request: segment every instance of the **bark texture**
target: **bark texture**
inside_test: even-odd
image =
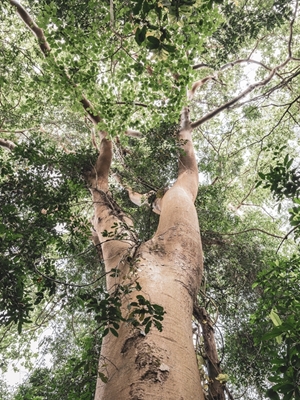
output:
[[[94,170],[89,173],[87,179],[90,184],[94,203],[95,214],[93,224],[101,245],[106,271],[116,268],[120,271],[117,277],[108,275],[107,282],[108,289],[113,289],[119,283],[137,280],[142,288],[141,292],[133,292],[124,297],[122,308],[124,315],[129,314],[128,305],[140,293],[153,304],[160,304],[166,313],[164,317],[162,333],[153,327],[146,336],[142,330],[125,323],[121,324],[117,338],[111,334],[104,336],[98,370],[108,378],[107,384],[98,379],[95,400],[156,400],[160,399],[185,400],[203,400],[203,396],[192,336],[192,323],[193,303],[201,282],[202,270],[202,249],[198,221],[194,203],[198,188],[198,171],[191,138],[191,130],[187,109],[182,116],[182,124],[179,136],[184,152],[179,159],[178,178],[172,188],[168,190],[160,201],[160,218],[158,228],[153,238],[137,248],[135,238],[130,229],[132,223],[113,201],[109,193],[107,181],[112,154],[112,144],[104,137],[101,142],[100,154]],[[110,231],[113,224],[117,224],[117,234],[111,239],[102,234],[106,230]]]

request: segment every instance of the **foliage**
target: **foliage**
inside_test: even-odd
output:
[[[31,323],[29,315],[34,305],[38,305],[45,297],[52,296],[56,289],[57,267],[59,260],[53,259],[53,252],[59,252],[62,259],[81,251],[87,246],[87,235],[88,229],[85,218],[77,215],[79,199],[85,198],[85,191],[83,180],[79,178],[83,162],[91,162],[91,156],[84,151],[75,155],[71,153],[66,155],[46,143],[38,137],[33,137],[30,143],[24,143],[18,146],[10,156],[1,160],[1,229],[1,323],[8,325],[12,321],[16,323],[20,333],[23,323]]]
[[[56,400],[63,398],[71,400],[80,399],[92,399],[95,388],[95,382],[97,375],[97,364],[99,356],[99,337],[96,335],[85,335],[76,339],[76,351],[66,359],[62,358],[60,362],[50,368],[44,366],[36,368],[27,381],[18,387],[17,393],[14,396],[14,400],[33,399],[46,399],[50,398]],[[57,348],[53,353],[56,357],[61,356]]]
[[[299,399],[300,373],[299,345],[300,327],[298,319],[300,302],[298,286],[299,278],[299,268],[300,262],[298,253],[287,257],[280,257],[269,263],[268,268],[259,274],[255,287],[259,285],[264,291],[259,303],[259,308],[254,315],[254,323],[263,316],[263,318],[269,317],[273,322],[267,333],[263,334],[262,340],[276,339],[278,345],[270,354],[272,362],[272,375],[267,378],[275,384],[266,392],[270,399],[280,399],[279,394],[283,394],[283,399]],[[293,228],[289,233],[294,232],[295,240],[299,237],[299,223],[297,219],[299,212],[298,200],[299,186],[298,169],[293,167],[294,159],[284,152],[286,146],[274,148],[273,157],[274,167],[272,164],[266,173],[259,173],[260,180],[257,185],[261,185],[270,190],[275,198],[281,202],[291,198],[294,206],[289,209],[290,223]],[[258,344],[261,339],[257,338]]]
[[[258,6],[254,7],[248,2],[224,2],[223,12],[225,17],[224,21],[212,36],[212,40],[217,46],[217,50],[214,56],[213,63],[221,64],[227,61],[229,55],[237,56],[237,51],[250,40],[258,37],[263,31],[264,33],[271,32],[277,26],[282,24],[291,16],[292,12],[291,3],[287,0],[274,0],[270,9],[270,2],[266,2],[262,3]],[[257,7],[259,7],[259,14],[258,12]]]

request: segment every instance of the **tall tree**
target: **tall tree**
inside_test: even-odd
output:
[[[298,60],[293,51],[293,37],[297,8],[284,1],[276,3],[268,20],[268,30],[290,18],[285,51],[267,60],[273,67],[248,55],[219,67],[224,58],[224,48],[232,49],[238,43],[230,28],[232,20],[253,17],[251,6],[237,5],[237,16],[232,11],[233,5],[217,6],[212,2],[178,2],[132,1],[45,2],[41,5],[28,1],[31,13],[15,0],[2,4],[4,25],[10,34],[8,40],[3,37],[2,50],[7,59],[2,81],[3,124],[1,146],[11,151],[11,156],[4,152],[2,169],[5,212],[0,229],[4,239],[3,308],[3,323],[17,322],[20,332],[24,324],[29,324],[34,302],[37,307],[48,293],[52,297],[58,285],[70,286],[57,277],[58,267],[52,252],[59,250],[63,259],[70,255],[79,230],[81,237],[75,246],[86,246],[87,230],[74,203],[78,198],[86,198],[83,181],[91,193],[93,207],[92,240],[105,267],[106,291],[100,290],[95,294],[80,293],[78,297],[94,311],[98,320],[104,327],[95,399],[142,398],[176,398],[224,399],[227,377],[221,370],[213,336],[213,324],[205,309],[196,306],[202,275],[202,253],[197,212],[194,205],[198,188],[198,167],[191,135],[196,128],[205,137],[201,125],[227,110],[244,105],[244,115],[251,121],[258,120],[259,110],[247,104],[260,96],[268,102],[272,94],[293,81],[298,75]],[[171,155],[178,157],[178,171],[174,180],[174,171],[166,170],[163,177],[152,182],[146,177],[153,165],[154,151],[147,170],[127,147],[144,135],[138,130],[148,130],[155,140],[143,146],[146,152],[154,149],[164,156],[160,149],[164,145]],[[158,228],[153,230],[153,236],[143,234],[143,228],[121,209],[112,195],[112,185],[120,189],[124,188],[134,204],[152,210],[159,215]],[[92,132],[92,143],[99,153],[97,157],[82,148],[88,141],[72,135],[62,146],[61,152],[53,145],[53,141],[63,141],[63,124],[75,114],[80,119],[80,106],[88,117],[83,125],[74,127],[74,131]],[[230,73],[223,79],[224,72],[244,63],[259,65],[256,82],[242,88],[237,95]],[[193,311],[202,328],[208,378],[199,374],[193,343],[192,318]],[[259,31],[267,34],[261,21],[270,8],[257,7],[258,22],[245,27],[237,48],[247,39],[259,54],[261,39],[253,43]],[[59,119],[64,108],[64,114],[60,128],[51,130],[48,144],[42,146],[40,138],[28,146],[27,140],[29,129],[42,131],[41,124],[51,126],[53,114]],[[216,174],[215,181],[224,176],[222,140],[216,145],[207,134],[207,142],[214,149],[217,167],[211,167]],[[220,86],[218,96],[213,92],[206,94],[205,114],[200,118],[197,90],[209,84]],[[235,208],[243,206],[254,189],[256,177],[252,173],[251,180],[240,180],[241,189],[248,188]],[[206,243],[221,244],[222,249],[233,246],[212,232],[207,231]],[[231,149],[233,154],[241,152],[248,139],[240,126],[239,144]],[[197,119],[191,123],[185,95],[189,84],[188,100]],[[242,156],[233,158],[230,174],[242,164]],[[259,143],[263,141],[261,131],[256,127],[251,138]],[[130,183],[130,169],[134,165],[139,181]],[[59,231],[59,225],[72,234],[68,243]],[[286,114],[298,103],[289,97]],[[158,175],[163,160],[157,159],[153,171]],[[207,49],[214,46],[223,50],[212,55]],[[115,184],[109,179],[111,168],[115,171]],[[259,152],[254,152],[246,157],[259,159]],[[264,228],[252,227],[258,232],[269,234]],[[158,125],[168,133],[160,137]],[[166,183],[168,178],[175,181],[169,189]],[[19,133],[27,138],[16,143]],[[207,392],[201,385],[201,381],[209,384]],[[118,163],[112,164],[114,154],[118,156]],[[16,9],[22,21],[12,15]],[[179,113],[183,106],[181,121],[178,126]],[[35,228],[40,240],[30,231]],[[24,167],[15,167],[19,159]],[[272,237],[280,237],[277,232],[270,233]],[[138,234],[147,239],[141,243]],[[18,274],[14,270],[14,264],[19,266]],[[32,34],[36,37],[41,57]],[[212,250],[211,259],[218,257]],[[226,121],[219,133],[224,133]],[[33,296],[32,286],[38,289]],[[14,134],[6,135],[13,128]],[[19,41],[21,31],[23,43]]]

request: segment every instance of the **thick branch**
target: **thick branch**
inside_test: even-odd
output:
[[[208,81],[212,80],[217,81],[216,77],[212,75],[204,78],[195,82],[192,86],[191,90],[189,90],[187,94],[188,100],[192,100],[197,89],[202,86]]]
[[[27,26],[28,26],[35,35],[37,37],[41,50],[46,57],[50,52],[51,51],[50,46],[47,41],[43,31],[34,21],[28,13],[21,5],[18,1],[14,0],[10,0],[10,4],[16,7],[18,13]]]
[[[251,85],[237,96],[219,107],[204,116],[197,121],[194,122],[190,125],[193,129],[199,126],[212,118],[217,115],[224,110],[227,109],[239,101],[240,99],[244,97],[250,93],[255,89],[261,86],[264,86],[271,81],[271,80],[280,68],[284,67],[290,60],[290,58],[287,58],[284,62],[276,67],[273,68],[268,76],[264,79],[258,82]]]
[[[14,0],[10,0],[11,5],[16,7],[18,13],[26,25],[30,28],[37,38],[39,43],[40,49],[46,58],[50,53],[50,46],[46,39],[43,31],[35,22],[26,10],[22,7],[18,1]],[[80,101],[83,107],[87,113],[90,120],[96,125],[101,121],[101,117],[93,113],[93,108],[91,104],[87,98],[83,94]],[[70,77],[66,71],[64,71],[65,75],[72,86],[76,87],[76,85],[71,81]]]
[[[82,98],[80,101],[83,107],[87,113],[88,115],[88,117],[93,124],[97,125],[101,120],[100,116],[96,115],[93,114],[93,108],[89,100],[83,95],[82,94]]]
[[[0,146],[6,148],[10,150],[13,150],[16,146],[16,144],[9,140],[4,139],[0,138]]]
[[[141,138],[143,136],[141,132],[136,130],[128,129],[125,131],[125,135],[128,136],[137,138]]]

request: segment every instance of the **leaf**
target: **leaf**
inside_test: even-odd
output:
[[[77,371],[86,364],[86,361],[83,361],[81,362],[74,367],[73,371],[76,372]]]
[[[110,330],[112,334],[116,337],[118,337],[118,333],[114,328],[110,327]]]
[[[105,328],[105,329],[102,336],[105,337],[109,332],[109,328]]]
[[[160,40],[153,36],[148,36],[147,39],[147,41],[146,45],[148,49],[150,49],[155,50],[153,49],[158,49],[160,45]]]
[[[269,315],[269,317],[270,317],[272,321],[275,326],[279,326],[282,325],[282,322],[279,316],[274,310],[275,309],[272,309]]]
[[[145,334],[149,333],[150,329],[152,325],[152,321],[150,321],[146,324],[145,329]]]
[[[284,159],[283,164],[286,166],[289,160],[289,155],[287,154]]]
[[[144,25],[142,29],[138,27],[135,33],[135,39],[137,44],[140,45],[145,41],[147,29]]]
[[[275,391],[271,388],[272,389],[268,389],[266,393],[267,396],[272,400],[280,400],[280,397],[276,391]]]
[[[106,377],[103,373],[98,371],[98,376],[101,380],[102,382],[107,383],[108,379],[108,377]]]
[[[294,395],[294,391],[290,391],[290,392],[285,394],[282,400],[290,400],[292,399]],[[294,399],[296,400],[296,398]]]
[[[163,49],[170,53],[174,53],[176,50],[176,46],[171,45],[163,43],[162,46]]]
[[[136,5],[134,6],[132,10],[133,14],[134,15],[138,15],[142,9],[143,4],[143,0],[138,0]]]
[[[262,336],[262,340],[267,340],[275,338],[281,335],[284,331],[281,326],[273,328],[273,329]]]

